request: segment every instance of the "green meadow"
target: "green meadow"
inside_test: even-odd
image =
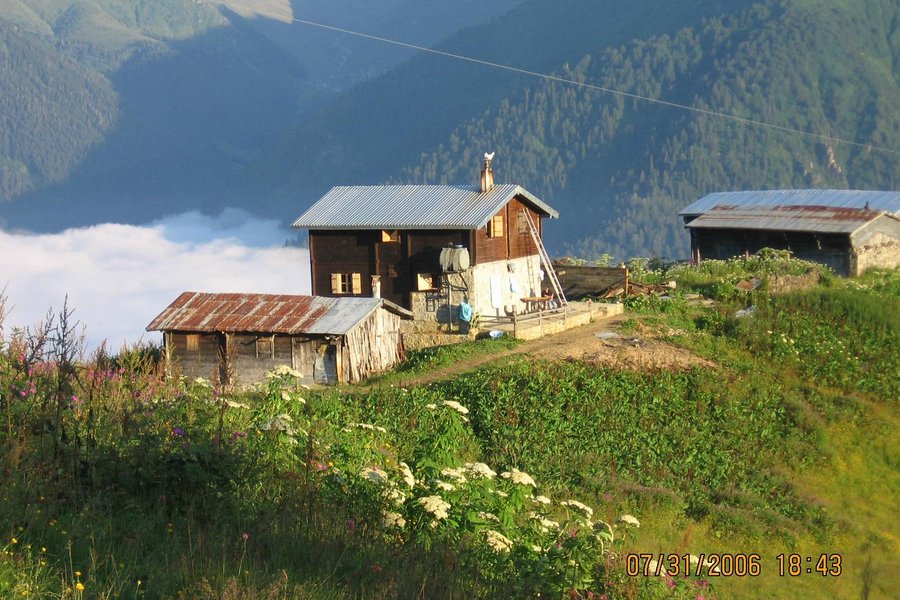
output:
[[[445,369],[466,358],[515,349],[516,343],[501,339],[414,353],[406,366],[363,387],[304,389],[289,368],[279,369],[252,390],[221,389],[214,381],[167,379],[158,349],[142,347],[81,357],[76,329],[66,308],[42,327],[1,329],[0,344],[0,598],[94,599],[469,598],[893,598],[900,583],[898,523],[900,482],[900,370],[896,351],[900,335],[900,271],[877,271],[852,280],[823,275],[813,287],[772,293],[774,277],[818,272],[814,266],[774,253],[747,259],[706,263],[700,267],[637,264],[637,276],[649,281],[676,279],[680,284],[670,296],[630,298],[620,330],[673,343],[715,364],[686,370],[629,370],[574,360],[539,360],[521,352],[472,371],[418,385],[404,384],[410,377]]]

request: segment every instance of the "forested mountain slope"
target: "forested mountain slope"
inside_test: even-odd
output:
[[[259,165],[258,180],[277,183],[287,205],[306,202],[329,185],[344,183],[475,181],[481,152],[495,149],[498,180],[519,182],[560,209],[563,219],[547,230],[552,247],[586,254],[683,256],[687,240],[676,217],[677,210],[699,196],[714,190],[790,187],[898,188],[900,155],[736,122],[713,116],[433,56],[423,57],[350,94],[333,108],[304,123]],[[532,0],[497,23],[459,35],[441,48],[629,93],[892,149],[900,148],[900,6],[888,0],[844,2],[839,6],[823,1],[685,2],[673,5],[652,0],[628,3],[570,0],[559,4]]]
[[[387,0],[376,4],[357,0],[0,0],[0,224],[47,230],[111,220],[139,222],[195,207],[216,212],[246,164],[300,117],[345,88],[410,56],[412,51],[376,44],[361,48],[356,40],[291,20],[293,15],[395,37],[417,30],[416,43],[431,44],[466,24],[483,21],[523,0],[500,0],[485,7],[474,0],[423,6],[411,0]],[[246,203],[245,196],[228,202]]]

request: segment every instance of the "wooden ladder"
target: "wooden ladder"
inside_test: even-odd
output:
[[[545,270],[550,280],[561,308],[568,309],[568,303],[550,259],[535,226],[535,224],[528,210],[523,208],[522,211],[532,239],[538,251]]]

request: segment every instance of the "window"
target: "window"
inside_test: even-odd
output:
[[[495,215],[490,221],[487,226],[487,238],[498,238],[504,236],[504,224],[503,215]]]
[[[361,279],[361,273],[331,273],[331,280],[332,294],[362,294]]]
[[[186,340],[186,347],[187,351],[199,351],[200,347],[199,341],[201,336],[198,334],[186,334],[185,338]]]
[[[429,291],[439,289],[440,285],[440,276],[432,274],[417,274],[417,291]]]
[[[270,337],[260,337],[256,339],[256,352],[257,358],[274,358],[274,334]]]
[[[381,230],[381,242],[386,243],[400,243],[400,237],[399,230]]]

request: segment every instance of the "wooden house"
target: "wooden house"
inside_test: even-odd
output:
[[[263,380],[267,372],[280,365],[289,366],[300,373],[306,383],[353,383],[392,367],[405,358],[399,320],[412,317],[410,313],[387,300],[372,298],[330,298],[294,295],[184,292],[147,326],[147,331],[162,331],[169,365],[185,376],[215,379],[226,385],[244,385]]]
[[[292,224],[294,228],[308,229],[313,294],[336,297],[380,296],[412,311],[416,320],[443,321],[454,318],[460,302],[466,300],[477,314],[501,316],[526,309],[524,298],[540,296],[546,284],[539,248],[544,217],[557,218],[558,212],[517,184],[494,184],[490,157],[486,155],[479,186],[449,185],[340,186],[329,191]]]
[[[696,263],[703,259],[724,259],[754,253],[763,248],[787,249],[799,258],[827,265],[839,274],[855,276],[872,267],[900,267],[900,192],[836,190],[772,190],[712,193],[694,202],[679,213],[690,232],[692,260]]]

